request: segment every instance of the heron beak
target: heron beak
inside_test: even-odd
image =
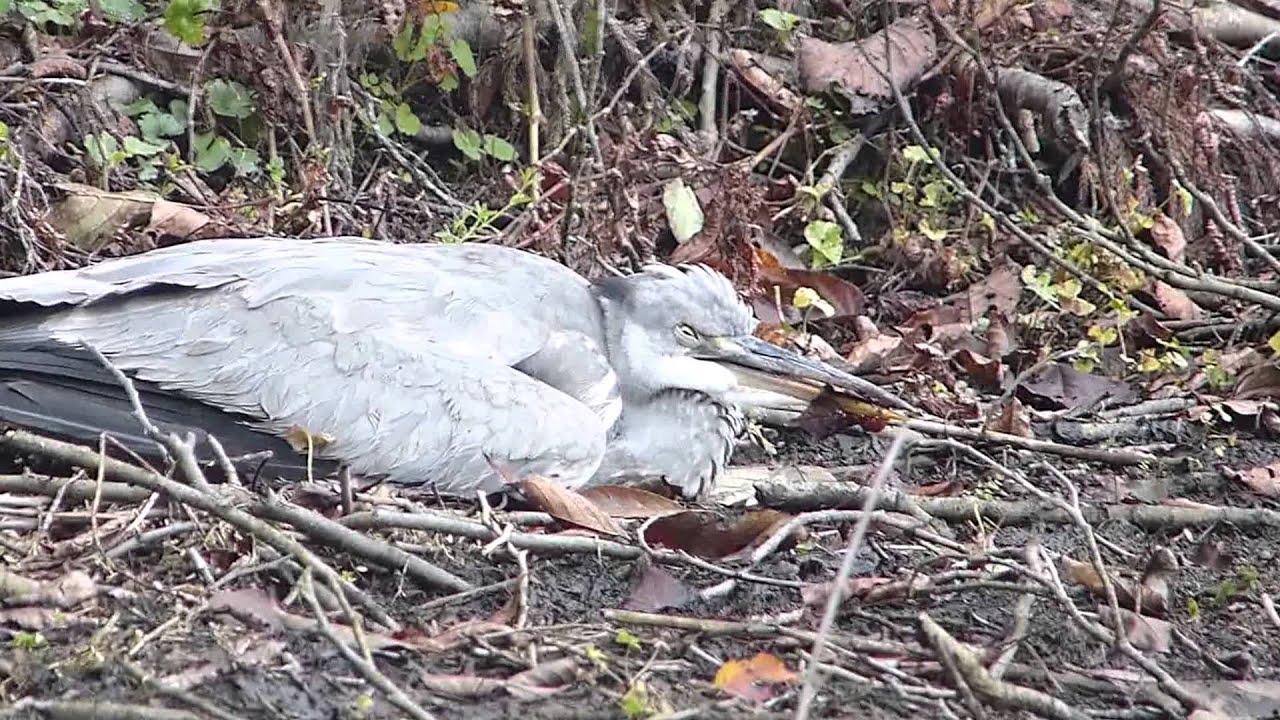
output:
[[[780,394],[806,402],[814,399],[828,386],[856,397],[904,409],[905,403],[874,384],[819,361],[807,358],[797,353],[752,336],[711,338],[695,355],[701,359],[718,362],[734,372],[744,389]]]

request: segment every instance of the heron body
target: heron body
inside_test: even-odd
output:
[[[398,245],[356,238],[256,239],[198,241],[82,268],[0,280],[0,421],[87,441],[107,431],[135,450],[156,447],[143,433],[116,381],[86,348],[93,347],[135,380],[149,415],[163,430],[210,432],[233,454],[270,449],[278,468],[304,467],[303,457],[281,439],[300,430],[325,440],[312,448],[315,459],[347,465],[356,475],[459,494],[503,489],[499,464],[520,475],[536,473],[572,486],[661,476],[691,497],[705,490],[728,461],[744,425],[734,374],[702,356],[730,350],[729,338],[748,337],[757,323],[725,277],[702,267],[653,266],[635,275],[592,283],[563,266],[530,253],[491,245]]]

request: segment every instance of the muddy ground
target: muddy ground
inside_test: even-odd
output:
[[[140,717],[138,706],[193,714],[156,717],[341,718],[407,718],[314,628],[264,621],[251,602],[220,611],[207,607],[212,594],[235,589],[261,591],[282,599],[291,588],[267,571],[247,574],[213,590],[194,568],[188,548],[196,547],[215,565],[253,565],[251,545],[216,525],[110,560],[90,551],[67,563],[49,562],[56,539],[82,532],[57,525],[22,565],[51,578],[79,567],[99,585],[97,597],[46,617],[38,638],[5,629],[2,697],[28,706],[4,711],[7,718],[49,717],[31,703],[115,703],[134,707],[123,715],[75,713],[65,705],[61,717]],[[376,651],[376,666],[424,710],[439,718],[793,717],[803,677],[760,687],[758,699],[734,698],[714,685],[721,663],[763,652],[779,657],[791,671],[801,671],[812,643],[792,632],[816,630],[822,608],[802,600],[806,591],[745,581],[717,600],[694,599],[661,612],[662,616],[739,622],[739,633],[620,622],[605,615],[628,604],[640,573],[638,563],[600,555],[532,553],[529,557],[528,616],[521,634],[498,630],[465,641]],[[963,695],[921,642],[920,619],[924,614],[989,660],[1017,642],[1004,681],[1038,690],[1091,717],[1153,717],[1186,711],[1165,693],[1151,693],[1153,679],[1122,653],[1086,633],[1061,603],[1046,595],[1034,596],[1022,634],[1013,634],[1019,601],[1027,586],[1017,577],[982,576],[1000,557],[1018,565],[1030,541],[1077,560],[1088,561],[1081,530],[1055,522],[1009,526],[968,521],[935,525],[968,548],[968,557],[946,557],[935,548],[884,528],[872,529],[854,565],[855,578],[936,577],[937,583],[870,601],[858,597],[844,603],[831,636],[837,672],[826,676],[810,717],[889,718],[972,716]],[[1134,579],[1157,547],[1169,548],[1178,562],[1166,595],[1171,634],[1163,643],[1133,631],[1130,640],[1165,645],[1142,652],[1197,698],[1223,701],[1223,717],[1275,717],[1280,630],[1263,597],[1276,588],[1280,541],[1276,528],[1211,526],[1144,530],[1124,521],[1097,524],[1103,557],[1114,575]],[[1192,460],[1168,468],[1125,468],[1054,459],[1055,465],[1077,480],[1086,505],[1112,503],[1120,487],[1165,487],[1165,504],[1173,497],[1214,505],[1263,508],[1264,503],[1219,472],[1217,467],[1261,465],[1280,457],[1280,445],[1248,436],[1233,445],[1223,438],[1195,434]],[[321,556],[363,588],[405,628],[399,638],[440,639],[461,623],[503,616],[514,589],[504,587],[437,608],[423,606],[450,593],[424,587],[318,545]],[[738,460],[847,466],[877,461],[888,443],[855,431],[818,441],[789,430],[775,435],[776,456],[746,448]],[[816,586],[835,576],[849,525],[821,524],[798,546],[775,554],[754,569],[758,575]],[[486,558],[481,543],[432,533],[380,533],[413,541],[430,561],[480,587],[519,576],[518,567],[502,550]],[[1024,500],[1025,492],[951,454],[925,453],[894,481],[902,490],[955,480],[952,493],[989,500]],[[559,677],[537,692],[465,689],[457,678],[508,678],[530,667],[530,647],[542,664],[576,656],[576,674]],[[692,591],[716,585],[724,577],[692,566],[666,566],[673,576]],[[1064,586],[1077,609],[1093,619],[1103,604],[1086,589],[1067,580]],[[984,696],[975,702],[984,717],[1031,717]],[[915,658],[865,647],[868,640],[925,650]],[[1030,456],[997,454],[1009,467],[1026,467]],[[306,605],[296,598],[287,609],[296,618],[311,617]],[[455,507],[450,512],[474,515],[474,508]]]

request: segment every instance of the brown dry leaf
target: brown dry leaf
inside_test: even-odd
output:
[[[1261,465],[1242,469],[1225,468],[1224,473],[1248,486],[1254,493],[1267,497],[1280,497],[1280,461],[1265,465]]]
[[[731,65],[743,82],[777,109],[784,112],[790,112],[800,105],[801,99],[785,85],[786,67],[785,61],[740,48],[732,48],[727,54]]]
[[[1162,212],[1157,212],[1153,224],[1149,232],[1154,245],[1161,250],[1165,257],[1174,262],[1181,263],[1185,258],[1186,240],[1182,230],[1178,223]]]
[[[511,676],[507,682],[506,689],[514,696],[528,700],[545,697],[562,691],[572,686],[582,674],[582,668],[576,656],[569,656],[552,661],[540,663],[534,667]]]
[[[662,517],[650,523],[645,532],[645,539],[650,545],[685,551],[693,555],[707,559],[719,559],[742,551],[766,540],[785,522],[790,520],[790,516],[775,510],[759,510],[745,513],[735,522],[729,524],[713,513],[702,511],[688,511]],[[785,548],[806,536],[802,529],[790,537],[781,547]]]
[[[985,279],[971,285],[966,292],[968,300],[969,321],[988,315],[989,310],[995,310],[1005,317],[1013,316],[1023,290],[1019,267],[1006,258],[1002,264],[995,267]]]
[[[614,518],[651,518],[683,511],[684,507],[675,501],[652,492],[635,487],[614,485],[588,487],[578,493],[602,511]]]
[[[1173,318],[1179,320],[1193,320],[1201,318],[1204,314],[1202,309],[1183,291],[1158,280],[1153,280],[1151,290],[1152,294],[1155,298],[1160,309]]]
[[[1003,312],[996,310],[989,314],[989,323],[986,335],[986,342],[985,355],[992,358],[1002,359],[1012,350],[1016,348],[1009,333],[1007,319]]]
[[[7,607],[36,606],[60,609],[69,609],[97,595],[99,590],[93,579],[84,571],[74,570],[56,578],[48,580],[36,580],[0,569],[0,598]]]
[[[928,576],[916,574],[900,578],[868,577],[850,578],[846,581],[842,595],[842,604],[855,600],[864,605],[893,601],[909,597],[931,586],[931,581]],[[825,607],[835,586],[834,581],[810,584],[801,589],[802,602],[807,606],[817,608]]]
[[[419,679],[424,687],[431,692],[457,698],[477,699],[502,692],[507,689],[507,681],[502,679],[460,674],[442,674],[424,673],[419,675]]]
[[[1211,714],[1206,710],[1199,710],[1188,716],[1188,720],[1220,720],[1248,718],[1262,719],[1280,717],[1280,681],[1272,679],[1240,680],[1212,679],[1208,680],[1183,680],[1181,684],[1218,712]]]
[[[880,334],[850,344],[846,349],[845,360],[851,365],[850,372],[857,374],[863,374],[883,370],[886,366],[886,361],[896,353],[902,346],[903,340],[900,336],[885,334]]]
[[[55,186],[66,194],[62,200],[51,205],[46,219],[54,228],[63,233],[72,244],[86,251],[96,251],[118,231],[135,227],[144,226],[163,235],[190,239],[213,221],[207,215],[188,206],[165,200],[157,194],[143,191],[111,192],[76,183],[60,183]]]
[[[1003,363],[998,359],[990,358],[968,349],[961,349],[952,355],[952,361],[965,371],[977,385],[987,388],[1000,388],[1005,373]]]
[[[38,58],[31,63],[28,70],[30,78],[35,79],[58,77],[85,80],[88,75],[86,68],[81,62],[69,56],[62,54],[48,54]]]
[[[662,567],[649,563],[641,573],[640,577],[630,592],[623,609],[644,612],[658,612],[669,609],[677,609],[693,598],[690,589]]]
[[[395,636],[396,640],[406,646],[415,648],[425,652],[437,654],[448,652],[471,642],[472,638],[495,632],[510,630],[511,624],[490,619],[473,619],[460,622],[433,636],[427,636],[419,630],[406,628]]]
[[[963,490],[964,486],[962,482],[957,479],[952,479],[915,487],[911,489],[910,494],[921,497],[953,497],[959,495]]]
[[[726,662],[717,671],[714,681],[714,686],[729,695],[757,702],[764,702],[776,696],[775,685],[792,682],[796,676],[779,657],[766,653],[760,653],[747,660],[734,659]]]
[[[619,536],[624,533],[610,516],[600,509],[590,500],[575,491],[541,476],[531,475],[521,483],[522,490],[532,503],[545,512],[562,521],[603,534]]]
[[[1136,605],[1134,594],[1135,588],[1142,602],[1138,607],[1144,614],[1161,615],[1167,611],[1169,601],[1167,580],[1168,572],[1149,573],[1140,585],[1111,576],[1110,580],[1120,607],[1133,609]],[[1078,561],[1064,556],[1059,563],[1063,575],[1073,582],[1085,588],[1098,599],[1106,599],[1106,591],[1102,579],[1092,564]]]
[[[1246,368],[1241,371],[1231,394],[1232,398],[1237,400],[1256,399],[1280,399],[1280,369],[1275,362],[1263,359],[1260,363]]]
[[[774,289],[778,291],[784,308],[790,306],[795,292],[798,288],[807,287],[812,289],[831,305],[834,311],[833,318],[861,315],[866,303],[865,296],[857,286],[833,274],[816,271],[788,269],[774,263],[771,265],[761,262],[760,283],[764,293],[761,300],[770,305],[775,304]],[[758,256],[766,253],[757,250]]]
[[[1172,624],[1164,620],[1137,614],[1121,607],[1119,612],[1121,624],[1127,638],[1135,647],[1145,652],[1165,653],[1169,651],[1172,641]],[[1109,627],[1114,627],[1111,608],[1105,607],[1099,610],[1099,614]]]
[[[1034,437],[1027,409],[1018,398],[1012,397],[999,414],[986,425],[987,430],[1023,437]]]
[[[922,74],[935,59],[937,52],[936,41],[930,27],[925,21],[914,18],[905,18],[896,21],[883,30],[859,41],[834,44],[806,36],[799,40],[796,56],[801,82],[807,93],[822,93],[833,85],[848,97],[854,116],[874,112],[894,98],[893,87],[905,92]]]
[[[1018,394],[1024,402],[1040,409],[1084,408],[1106,397],[1116,403],[1123,403],[1135,398],[1135,392],[1127,383],[1097,375],[1082,373],[1065,363],[1050,363],[1018,386]]]

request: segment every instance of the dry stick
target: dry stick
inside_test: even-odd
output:
[[[1078,491],[1066,477],[1047,464],[1041,466],[1051,471],[1072,495],[1072,502],[1068,502],[1039,488],[1017,472],[1002,465],[981,451],[957,442],[949,441],[950,446],[1003,476],[1017,483],[1027,491],[1069,513],[1084,535],[1086,543],[1090,551],[1091,561],[1103,584],[1116,626],[1114,630],[1085,619],[1068,596],[1052,564],[1046,564],[1046,570],[1050,573],[1059,602],[1064,603],[1078,624],[1097,639],[1114,646],[1155,678],[1161,689],[1178,700],[1189,712],[1202,705],[1202,701],[1184,688],[1166,671],[1130,643],[1123,629],[1114,588],[1104,565],[1092,527],[1085,519],[1080,509]]]
[[[528,161],[530,165],[537,166],[539,162],[540,127],[544,119],[542,113],[538,85],[538,72],[540,68],[537,52],[537,32],[534,15],[535,9],[533,3],[526,3],[522,29],[522,45],[527,76],[528,114]],[[533,201],[537,201],[539,188],[536,182],[533,189]]]
[[[997,119],[1009,135],[1021,159],[1048,200],[1058,211],[1078,225],[1076,229],[1097,244],[1126,262],[1176,287],[1189,290],[1199,290],[1253,303],[1274,310],[1280,310],[1280,297],[1234,283],[1227,279],[1205,274],[1189,277],[1190,271],[1154,254],[1150,262],[1141,260],[1112,240],[1096,220],[1087,219],[1061,201],[1048,186],[1048,181],[1037,169],[1021,139],[1004,112],[1002,103],[997,92],[993,97],[997,105]],[[1018,226],[1016,222],[973,193],[961,179],[938,157],[931,156],[930,160],[962,197],[992,215],[1016,237],[1050,262],[1106,294],[1104,289],[1098,281],[1055,254],[1044,244]],[[894,95],[909,131],[916,142],[924,145],[928,143],[900,89],[893,85]],[[975,50],[971,49],[947,24],[939,22],[953,42],[961,46],[975,59],[987,82],[994,86],[993,78]]]
[[[278,53],[285,67],[302,111],[304,127],[309,141],[314,142],[316,138],[315,125],[312,114],[308,89],[286,40],[281,25],[283,18],[279,18],[272,10],[271,3],[266,0],[257,0],[257,5],[268,34]]]
[[[700,129],[707,137],[708,142],[714,147],[717,134],[716,113],[716,93],[718,88],[719,58],[721,51],[720,30],[731,3],[727,0],[714,0],[709,12],[708,23],[709,36],[706,45],[699,109],[700,117]]]
[[[963,693],[968,689],[981,696],[982,700],[999,708],[1020,710],[1056,720],[1088,720],[1089,716],[1058,699],[1039,691],[1006,683],[994,678],[984,666],[982,658],[971,649],[964,646],[948,633],[927,614],[922,612],[917,618],[922,635],[958,674]]]
[[[446,515],[430,513],[410,513],[376,510],[356,513],[340,519],[341,524],[351,529],[360,530],[399,528],[428,531],[453,535],[484,541],[492,541],[499,535],[484,524]],[[511,532],[508,538],[514,547],[539,552],[557,552],[597,554],[623,559],[635,559],[643,555],[643,550],[637,547],[617,542],[584,536],[554,536],[517,532]],[[401,547],[413,547],[408,544],[401,543]]]
[[[455,592],[463,592],[473,589],[472,585],[464,580],[415,556],[384,542],[355,531],[340,523],[303,508],[278,501],[260,501],[247,506],[254,515],[288,523],[314,541],[346,550],[387,569],[401,572],[427,585]]]
[[[735,635],[759,638],[775,638],[781,636],[811,643],[817,639],[817,633],[772,623],[730,621],[605,608],[601,612],[603,617],[608,620],[621,623],[689,631],[710,635]],[[839,640],[844,649],[859,653],[919,659],[926,659],[929,655],[921,648],[911,644],[840,634]]]
[[[392,681],[379,671],[371,661],[358,655],[333,629],[315,594],[309,567],[301,579],[302,595],[311,608],[323,634],[337,647],[339,651],[364,678],[385,694],[392,704],[416,720],[436,720],[434,716],[414,702]]]
[[[856,524],[845,549],[843,561],[835,578],[811,652],[813,661],[822,661],[828,634],[830,634],[844,594],[844,585],[852,575],[857,553],[870,523],[872,509],[876,500],[876,494],[883,485],[886,478],[895,465],[908,440],[908,433],[898,429],[879,469],[870,484],[872,491],[862,509],[863,515]],[[815,662],[806,667],[804,681],[795,716],[796,720],[807,720],[817,693],[820,682]]]
[[[561,47],[569,72],[571,84],[580,113],[585,119],[583,125],[596,160],[600,167],[604,166],[603,156],[591,111],[591,106],[585,90],[583,81],[573,48],[577,38],[576,32],[572,29],[558,0],[545,0],[556,24],[561,43]]]
[[[349,583],[308,549],[264,521],[241,509],[230,505],[227,499],[204,493],[184,484],[108,457],[103,457],[84,447],[40,436],[21,430],[8,430],[0,434],[0,445],[20,452],[36,454],[86,468],[103,467],[107,475],[154,492],[162,492],[179,502],[209,513],[223,520],[244,534],[267,544],[283,554],[292,556],[305,567],[312,567],[325,579],[336,583],[365,608],[376,621],[390,628],[399,629],[399,624],[361,591]]]
[[[913,419],[905,422],[902,426],[928,435],[963,439],[976,442],[991,442],[1027,450],[1116,465],[1169,464],[1182,462],[1176,458],[1159,456],[1148,453],[1136,451],[1071,446],[1060,443],[982,429],[967,428],[929,420]]]

